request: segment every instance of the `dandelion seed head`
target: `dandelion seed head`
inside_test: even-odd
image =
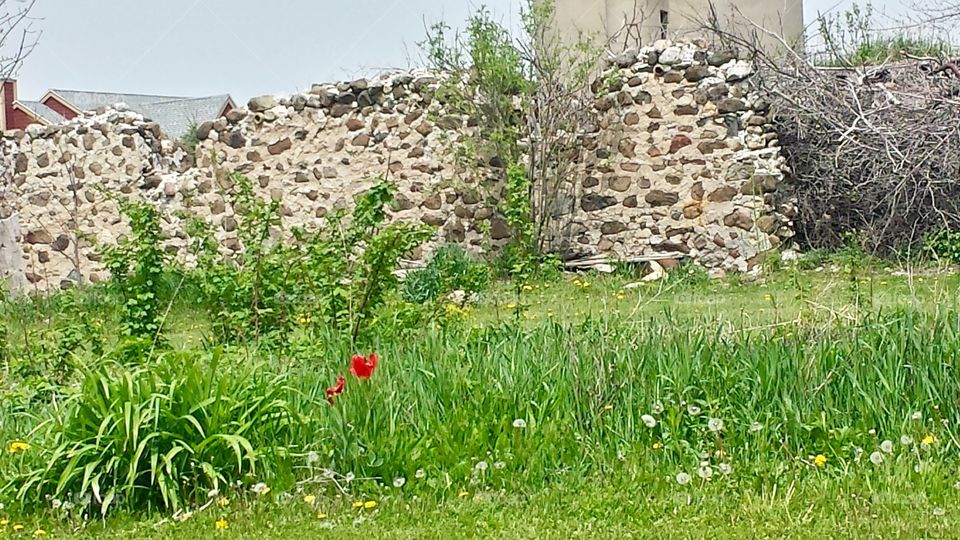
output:
[[[881,442],[880,447],[881,451],[888,454],[892,453],[894,449],[894,443],[889,440],[885,440]]]
[[[513,427],[517,429],[523,429],[527,427],[527,424],[525,420],[521,418],[518,418],[513,421]]]
[[[722,420],[718,418],[710,418],[708,421],[708,427],[711,431],[715,433],[719,432],[723,429],[723,425],[724,425]]]
[[[679,485],[685,485],[689,484],[692,479],[690,475],[684,472],[681,472],[676,475],[676,480]]]
[[[646,415],[642,415],[641,419],[647,428],[654,428],[657,423],[656,419],[652,416],[648,414],[644,414]]]
[[[875,465],[880,465],[883,463],[884,459],[883,453],[879,451],[875,451],[871,453],[869,460]]]

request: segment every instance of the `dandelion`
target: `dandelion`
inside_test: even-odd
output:
[[[307,461],[310,465],[311,464],[318,462],[320,458],[318,453],[315,451],[310,451],[307,455]]]
[[[14,524],[12,528],[14,532],[19,532],[23,530],[24,528],[24,526],[20,524]]]
[[[523,291],[528,292],[533,291],[534,289],[532,286],[528,285],[524,285],[523,287]]]
[[[309,505],[313,505],[315,503],[316,499],[317,498],[313,495],[305,495],[303,499],[304,502]]]
[[[229,506],[230,504],[230,500],[224,497],[220,497],[217,501],[217,505],[221,508],[225,508]]]
[[[320,512],[317,515],[317,519],[320,520],[324,520],[328,517],[326,513]]]
[[[656,426],[657,422],[653,416],[645,414],[646,415],[642,415],[641,419],[645,425],[649,428],[653,428]]]
[[[930,434],[927,434],[921,441],[921,445],[924,446],[929,446],[935,443],[936,441],[936,437]]]
[[[762,430],[764,426],[760,423],[758,422],[754,422],[750,425],[749,430],[749,432],[754,433],[758,432]]]
[[[527,427],[527,424],[525,420],[521,418],[518,418],[513,421],[513,427],[517,429],[523,429]]]
[[[251,489],[252,492],[260,496],[268,494],[272,489],[264,483],[261,482],[254,485]]]
[[[689,484],[692,479],[690,475],[684,472],[681,472],[676,475],[676,480],[679,485],[685,485]]]
[[[695,405],[689,405],[687,409],[689,415],[692,416],[698,416],[701,412],[701,408]]]
[[[353,504],[353,508],[358,509],[359,509],[363,508],[364,504],[364,502],[362,501],[355,501]]]
[[[900,439],[900,443],[905,446],[908,446],[913,444],[913,440],[911,436],[905,434],[903,435],[902,435]]]
[[[415,472],[415,478],[419,479],[423,479],[426,478],[426,472],[423,468],[419,469]]]
[[[658,450],[663,448],[663,444],[662,443],[658,441],[653,444],[652,447],[654,450]]]
[[[653,413],[657,415],[662,414],[664,410],[664,406],[663,406],[662,402],[658,401],[653,403],[652,408]]]
[[[465,498],[469,497],[469,492],[465,491],[460,491],[458,495],[461,498]]]
[[[373,509],[377,507],[378,503],[375,501],[366,501],[363,506],[366,509]]]
[[[33,537],[42,537],[47,535],[47,533],[45,530],[37,528],[33,533]]]
[[[816,455],[813,461],[815,466],[818,467],[824,467],[827,462],[827,458],[826,456],[822,454],[817,454],[819,455]]]
[[[9,446],[9,454],[15,454],[20,453],[29,450],[30,446],[28,443],[20,441],[12,441]]]
[[[398,489],[403,487],[406,483],[406,479],[403,477],[396,477],[393,482],[393,486]]]
[[[722,474],[726,475],[730,475],[732,472],[732,466],[726,463],[720,463],[719,465],[718,463],[718,468]]]
[[[8,525],[9,524],[9,520],[5,519],[0,519],[0,527],[4,527]]]
[[[870,429],[869,431],[868,429],[868,434],[872,435],[876,435],[876,429]],[[834,431],[832,428],[830,431],[831,436],[834,432]]]
[[[880,448],[884,453],[891,454],[894,449],[894,443],[889,440],[885,440],[880,443]]]
[[[506,305],[506,308],[509,310],[513,310],[517,308],[516,304],[512,303],[510,303]]]
[[[475,472],[484,473],[488,468],[488,463],[484,461],[480,461],[475,465],[474,470]]]
[[[723,428],[723,421],[718,418],[710,418],[708,421],[708,426],[709,430],[715,433],[720,432]]]
[[[918,411],[916,411],[911,415],[911,419],[915,421],[919,421],[923,419],[923,417],[922,412]]]
[[[705,480],[710,480],[713,475],[713,471],[711,467],[708,462],[702,462],[697,472],[699,477]]]
[[[870,460],[873,464],[878,466],[882,464],[884,460],[883,454],[879,451],[874,451],[870,456]]]
[[[53,509],[60,509],[63,505],[62,501],[58,499],[54,499],[51,501],[51,505]]]
[[[933,509],[933,515],[939,517],[943,516],[945,514],[945,510],[941,507],[937,507]]]
[[[354,473],[351,472],[346,474],[344,478],[345,482],[350,483],[354,481],[355,477]]]
[[[216,530],[224,530],[228,528],[228,522],[223,518],[221,518],[215,522],[215,526]]]

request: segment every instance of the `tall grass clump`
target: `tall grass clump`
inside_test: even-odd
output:
[[[190,503],[206,500],[212,492],[275,473],[285,447],[303,424],[299,413],[290,406],[288,378],[263,369],[260,363],[243,364],[218,352],[205,353],[165,354],[158,363],[132,369],[105,364],[87,372],[79,389],[63,403],[48,410],[48,418],[25,439],[37,450],[21,465],[22,475],[16,481],[18,499],[28,507],[54,499],[88,507],[103,515],[118,502],[129,508],[177,510]]]

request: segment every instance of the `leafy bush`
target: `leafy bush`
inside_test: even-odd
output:
[[[407,301],[417,303],[426,303],[453,291],[462,290],[468,295],[486,290],[490,280],[490,272],[487,266],[471,259],[461,247],[456,245],[444,245],[436,251],[425,268],[408,274],[403,285],[403,295]]]
[[[114,365],[105,365],[87,373],[79,391],[52,413],[52,418],[38,429],[35,438],[45,442],[40,466],[28,471],[18,482],[18,498],[28,506],[40,506],[48,497],[87,505],[105,515],[117,502],[131,509],[158,508],[176,510],[187,503],[206,500],[208,492],[247,479],[247,475],[268,474],[278,450],[302,421],[285,398],[289,390],[285,376],[274,375],[258,363],[229,362],[219,351],[202,355],[166,353],[159,363],[130,370]]]
[[[960,263],[960,232],[946,229],[942,229],[927,238],[925,245],[925,250],[937,257],[956,264]]]
[[[386,223],[386,209],[394,199],[395,185],[382,180],[358,198],[353,213],[348,216],[340,209],[327,216],[328,226],[316,232],[292,230],[296,243],[279,242],[277,236],[283,232],[278,203],[264,201],[255,195],[248,179],[236,174],[233,179],[237,188],[234,204],[243,251],[235,259],[218,251],[216,243],[202,236],[194,239],[199,261],[195,277],[201,305],[207,310],[218,338],[230,342],[238,342],[247,337],[285,340],[296,325],[331,326],[355,341],[369,324],[375,321],[389,294],[398,288],[398,280],[394,274],[403,256],[427,240],[433,233],[428,227],[406,223]],[[193,228],[199,234],[210,234],[209,229]]]
[[[161,244],[162,231],[159,211],[148,203],[122,200],[117,202],[123,214],[130,221],[131,235],[117,244],[103,248],[103,260],[113,279],[112,284],[122,297],[121,331],[125,336],[150,340],[160,339],[161,323],[161,292],[164,272],[168,257]]]

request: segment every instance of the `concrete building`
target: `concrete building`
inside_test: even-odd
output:
[[[557,25],[562,35],[572,39],[587,37],[609,43],[610,47],[615,50],[630,46],[646,45],[659,38],[691,38],[700,35],[701,22],[710,14],[710,0],[555,0]],[[781,36],[792,45],[801,43],[804,32],[804,22],[802,0],[712,0],[723,25],[742,34],[755,30],[754,23]],[[765,48],[780,47],[780,41],[761,32],[760,37]]]

